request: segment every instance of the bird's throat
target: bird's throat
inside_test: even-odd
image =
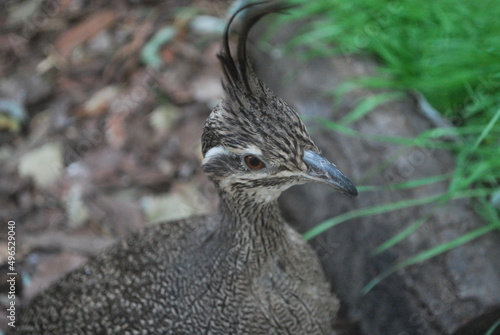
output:
[[[228,239],[232,240],[235,247],[240,247],[247,250],[250,256],[253,255],[266,257],[279,251],[286,242],[285,223],[276,200],[268,202],[254,202],[250,199],[232,198],[222,196],[220,200],[220,206],[219,210],[222,217],[221,228]]]

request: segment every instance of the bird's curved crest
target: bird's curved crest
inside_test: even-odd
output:
[[[222,50],[217,56],[221,64],[227,84],[235,88],[245,89],[248,93],[252,93],[251,86],[249,80],[249,72],[251,71],[247,56],[246,44],[249,32],[254,25],[264,16],[271,13],[281,13],[294,6],[281,1],[260,1],[248,4],[238,9],[230,18],[224,32]],[[240,30],[238,34],[236,61],[233,56],[229,44],[229,36],[233,21],[239,14],[247,10],[248,11],[242,21]]]

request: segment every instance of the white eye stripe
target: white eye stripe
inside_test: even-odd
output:
[[[230,153],[228,150],[221,146],[217,146],[208,150],[205,155],[204,159],[210,159],[215,156],[222,155],[226,155]]]
[[[243,149],[239,149],[231,151],[227,149],[222,146],[217,146],[208,150],[205,155],[203,162],[205,162],[211,159],[216,156],[225,155],[244,155],[244,156],[248,155],[252,155],[257,157],[260,159],[262,153],[260,149],[254,146]]]
[[[207,151],[204,158],[202,162],[202,164],[205,164],[213,158],[219,156],[224,155],[228,155],[232,153],[220,145],[212,148]]]

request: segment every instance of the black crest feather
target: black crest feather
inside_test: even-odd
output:
[[[247,40],[249,32],[254,25],[263,17],[271,13],[281,13],[294,6],[281,1],[261,1],[248,4],[238,9],[230,18],[224,32],[222,48],[221,52],[217,55],[221,63],[225,78],[227,83],[234,88],[242,88],[241,85],[251,94],[250,82],[248,77],[249,73],[254,73],[249,70],[249,64],[246,49]],[[249,11],[243,19],[241,23],[241,27],[238,34],[236,62],[231,52],[229,44],[229,35],[233,21],[241,12],[247,10]]]

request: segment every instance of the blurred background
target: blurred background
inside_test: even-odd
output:
[[[293,188],[280,199],[286,219],[309,240],[321,259],[327,275],[343,303],[338,324],[338,334],[500,334],[500,185],[500,2],[493,0],[474,2],[442,0],[426,3],[407,0],[293,1],[299,5],[286,15],[266,18],[250,36],[253,64],[264,81],[303,116],[318,146],[359,186],[360,194],[357,199],[348,199],[318,184]],[[204,121],[222,95],[219,64],[216,58],[226,20],[234,10],[251,1],[165,0],[35,0],[0,2],[0,213],[1,315],[8,306],[8,221],[15,221],[16,306],[21,306],[53,282],[123,236],[150,224],[215,211],[218,205],[214,189],[201,171],[200,138]]]

